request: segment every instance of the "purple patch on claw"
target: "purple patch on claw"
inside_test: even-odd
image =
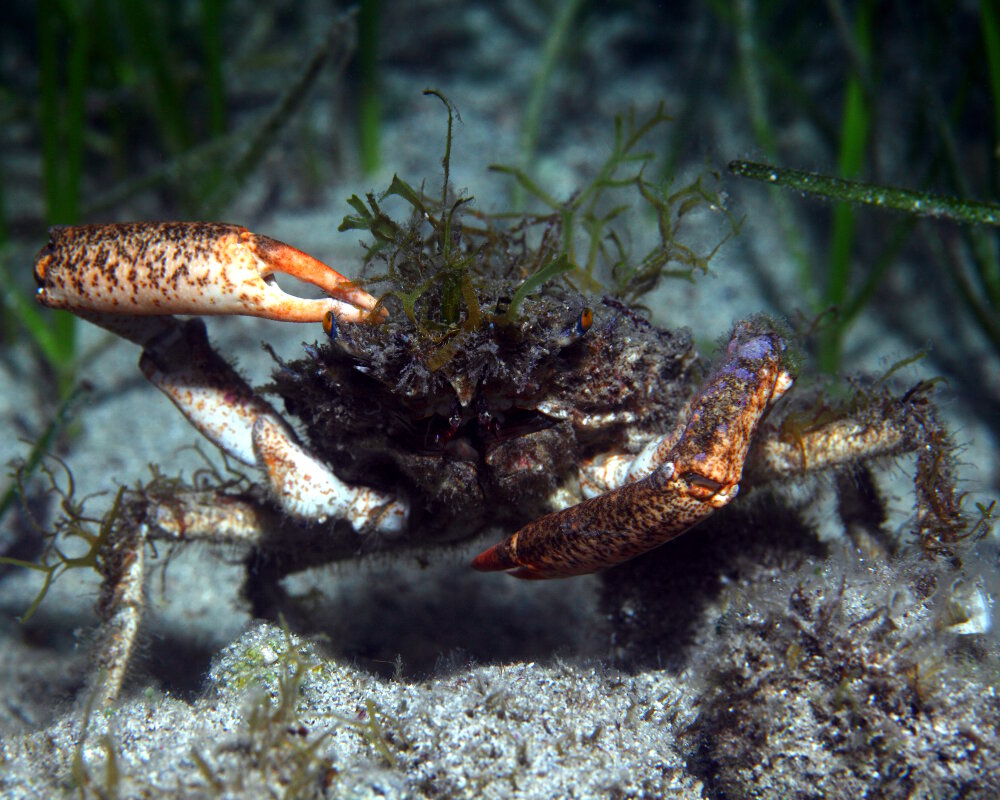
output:
[[[773,345],[770,337],[766,336],[758,336],[740,344],[737,349],[737,356],[742,359],[755,360],[765,358],[771,355],[773,349]]]

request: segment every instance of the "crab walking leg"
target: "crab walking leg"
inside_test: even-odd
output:
[[[780,429],[768,427],[755,440],[752,450],[752,468],[746,476],[747,482],[755,485],[830,468],[852,468],[864,459],[898,456],[907,453],[917,453],[914,481],[916,492],[916,514],[911,524],[922,540],[933,542],[940,536],[950,537],[970,523],[963,520],[962,493],[956,485],[954,446],[947,431],[937,420],[934,408],[927,398],[932,382],[922,382],[900,397],[887,394],[870,396],[858,409],[845,418],[784,434]]]
[[[97,609],[103,621],[94,651],[95,669],[91,670],[86,690],[79,694],[77,710],[84,715],[92,708],[107,708],[119,695],[137,642],[145,605],[144,584],[147,542],[201,541],[217,545],[225,544],[250,550],[264,544],[270,536],[294,549],[296,541],[302,541],[301,526],[268,503],[257,492],[231,492],[178,487],[175,481],[155,481],[137,489],[121,489],[105,521],[110,527],[98,558],[102,581]],[[356,552],[356,543],[346,536],[336,537],[319,552],[332,551],[332,557],[343,557]],[[314,549],[308,552],[313,563],[319,561]]]
[[[782,436],[781,430],[763,429],[752,449],[753,468],[750,477],[755,485],[821,470],[853,464],[859,460],[898,455],[916,450],[927,444],[940,429],[923,408],[922,396],[915,402],[889,397],[874,405],[844,418],[796,432],[794,436]]]
[[[524,578],[565,577],[594,571],[626,561],[681,534],[737,495],[743,465],[755,431],[770,404],[791,386],[792,378],[782,365],[784,343],[778,335],[747,323],[738,323],[725,359],[692,402],[686,425],[676,442],[660,441],[661,453],[647,453],[640,466],[642,471],[657,463],[647,476],[635,479],[618,488],[530,523],[504,541],[477,556],[472,565],[478,570],[514,570],[513,575]]]
[[[86,703],[94,703],[99,709],[109,706],[119,694],[137,639],[144,608],[143,587],[144,583],[146,526],[141,524],[134,526],[124,526],[115,537],[109,538],[108,551],[101,554],[102,574],[103,578],[98,610],[104,621],[101,631],[101,639],[96,649],[96,667],[89,682],[88,690],[80,694]]]
[[[43,305],[74,311],[137,316],[183,314],[209,315],[240,314],[294,322],[320,322],[330,310],[342,321],[362,321],[374,307],[377,300],[335,270],[297,249],[237,225],[195,222],[142,222],[50,228],[49,241],[34,260],[38,299]],[[329,297],[305,300],[285,293],[275,284],[273,273],[284,273],[321,288]]]

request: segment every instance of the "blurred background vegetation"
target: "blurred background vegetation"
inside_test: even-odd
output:
[[[905,186],[913,190],[936,189],[953,198],[956,212],[964,199],[996,200],[1000,133],[1000,19],[997,2],[957,3],[830,2],[798,6],[738,0],[714,6],[736,36],[735,71],[743,87],[747,114],[757,147],[772,164],[805,167],[887,186]],[[889,215],[838,202],[831,206],[823,234],[825,245],[819,252],[796,230],[803,214],[792,208],[796,198],[774,194],[774,208],[791,253],[799,264],[799,287],[815,311],[832,313],[819,338],[819,365],[828,372],[840,370],[844,333],[875,296],[890,271],[905,268],[899,256],[907,246],[926,247],[933,257],[919,266],[930,269],[925,278],[942,283],[957,312],[970,314],[996,354],[1000,354],[1000,281],[995,234],[989,228],[973,225],[916,225],[922,209],[915,203],[912,214]],[[805,124],[817,150],[805,159],[782,143],[786,131]],[[812,13],[823,13],[833,35],[817,48]],[[823,74],[823,62],[836,67]]]

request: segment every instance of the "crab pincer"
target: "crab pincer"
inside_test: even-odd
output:
[[[772,403],[791,387],[793,378],[784,366],[786,344],[778,334],[756,323],[740,322],[736,327],[725,357],[689,405],[686,421],[678,437],[663,442],[653,457],[656,467],[642,478],[629,477],[621,487],[529,523],[502,542],[479,554],[471,564],[480,571],[510,570],[515,577],[531,579],[565,577],[592,572],[624,562],[683,533],[737,496],[744,463],[755,431]]]
[[[331,310],[342,321],[361,321],[375,306],[375,298],[323,263],[296,248],[233,224],[194,222],[139,222],[55,227],[50,230],[49,241],[36,258],[37,299],[45,306],[67,309],[83,316],[156,316],[178,314],[216,315],[239,314],[293,322],[321,321]],[[329,296],[319,299],[303,299],[283,292],[274,281],[274,273],[282,273],[317,286]]]
[[[247,315],[288,322],[363,321],[376,308],[376,299],[328,266],[294,247],[229,223],[155,222],[55,227],[35,262],[38,301],[49,307],[64,308],[142,346],[140,366],[145,377],[171,400],[190,422],[226,454],[265,473],[274,499],[292,516],[320,519],[331,517],[348,521],[356,530],[398,531],[408,514],[405,503],[388,494],[346,484],[300,446],[294,432],[263,397],[257,394],[232,366],[211,347],[201,320],[178,321],[172,315]],[[273,278],[279,272],[319,287],[328,296],[307,300],[283,292]]]

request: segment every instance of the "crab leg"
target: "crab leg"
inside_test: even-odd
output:
[[[771,403],[791,387],[792,378],[782,365],[785,344],[777,334],[748,323],[738,323],[725,359],[692,402],[686,423],[679,437],[667,437],[639,456],[635,470],[621,487],[530,523],[504,541],[477,556],[472,565],[482,571],[513,570],[516,577],[539,579],[583,574],[621,563],[680,535],[737,495],[744,462],[755,430]]]
[[[35,262],[38,301],[45,305],[80,312],[137,316],[181,314],[213,315],[240,314],[294,322],[320,322],[329,310],[342,321],[361,321],[375,305],[376,299],[328,266],[297,249],[237,225],[195,222],[140,222],[51,228],[49,243],[39,252]],[[329,297],[305,300],[285,293],[275,284],[273,273],[283,273],[321,288]]]
[[[140,524],[133,526],[116,524],[113,536],[108,536],[100,558],[103,579],[97,610],[105,622],[96,651],[96,668],[88,682],[88,690],[81,695],[84,705],[93,703],[99,708],[108,707],[120,691],[137,640],[144,605],[143,586],[145,571],[145,545],[146,525]],[[119,493],[116,508],[124,493]]]
[[[389,494],[362,486],[353,486],[343,482],[323,463],[309,454],[297,441],[292,431],[268,402],[254,392],[232,367],[210,347],[201,320],[190,320],[147,344],[140,359],[140,367],[146,377],[170,399],[192,424],[223,451],[242,462],[262,469],[275,500],[288,514],[308,521],[347,520],[356,531],[374,530],[386,536],[402,531],[408,516],[408,508],[405,502]]]

